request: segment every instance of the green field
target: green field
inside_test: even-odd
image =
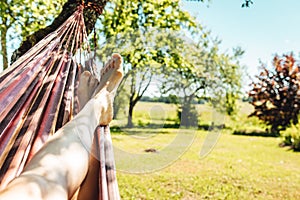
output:
[[[260,137],[232,135],[233,130],[240,129],[263,130],[263,126],[255,119],[247,119],[247,114],[252,110],[246,103],[240,104],[240,112],[234,119],[217,114],[213,117],[212,109],[204,105],[200,105],[198,109],[200,116],[199,124],[209,124],[213,121],[224,123],[226,128],[220,132],[220,136],[211,152],[204,157],[200,157],[199,153],[205,144],[206,136],[213,133],[206,130],[191,130],[181,129],[180,134],[176,128],[163,128],[161,124],[171,124],[176,114],[176,106],[159,103],[143,103],[137,105],[134,122],[139,126],[133,129],[116,128],[117,124],[125,123],[124,120],[115,120],[112,125],[112,135],[114,146],[134,155],[140,155],[142,159],[138,162],[130,159],[124,164],[117,163],[118,172],[117,173],[120,191],[122,199],[300,199],[300,154],[278,146],[281,138],[269,137]],[[156,156],[163,155],[170,144],[179,134],[195,136],[192,144],[184,154],[167,166],[158,167],[162,160],[155,160]],[[131,164],[143,166],[143,164],[155,166],[153,172],[136,174],[127,172]],[[176,150],[181,148],[180,144],[175,144],[169,153],[170,158],[176,154]],[[154,149],[158,152],[145,154],[144,149]],[[116,153],[116,162],[119,157]],[[140,172],[138,169],[131,172]]]

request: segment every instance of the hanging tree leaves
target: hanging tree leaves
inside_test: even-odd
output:
[[[101,14],[108,0],[68,0],[63,6],[61,13],[53,20],[52,24],[44,28],[42,28],[38,30],[32,34],[26,37],[26,38],[22,43],[20,47],[15,51],[11,59],[12,63],[18,59],[20,57],[33,46],[43,38],[50,33],[54,31],[73,14],[79,5],[84,5],[85,9],[84,10],[84,16],[87,33],[89,34],[94,28],[96,21]]]
[[[35,0],[1,0],[0,5],[0,33],[1,45],[2,65],[4,69],[8,67],[9,60],[8,57],[8,48],[15,48],[14,44],[17,42],[9,42],[15,39],[21,40],[28,35],[36,31],[41,28],[45,27],[56,15],[61,9],[62,5],[66,0],[53,0],[49,1]]]

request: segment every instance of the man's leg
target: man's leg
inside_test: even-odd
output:
[[[0,192],[0,199],[67,199],[72,197],[74,193],[83,181],[88,171],[89,153],[92,144],[94,131],[97,125],[107,125],[112,119],[112,104],[115,92],[123,76],[121,65],[121,57],[115,53],[112,57],[111,64],[107,70],[108,74],[104,76],[100,83],[97,94],[90,100],[86,104],[73,120],[69,122],[56,133],[30,161],[20,176],[15,179],[9,184],[7,188]]]

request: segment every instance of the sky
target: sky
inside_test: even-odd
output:
[[[245,66],[247,71],[252,77],[258,73],[259,59],[264,63],[270,63],[275,54],[281,55],[293,51],[295,56],[299,59],[300,45],[300,11],[299,13],[300,4],[300,0],[252,0],[254,4],[251,5],[250,8],[240,8],[244,0],[212,0],[208,3],[204,3],[184,1],[181,2],[184,9],[194,16],[196,16],[198,21],[208,29],[212,31],[212,35],[217,37],[222,40],[221,49],[225,51],[237,46],[241,46],[245,51],[240,63]],[[248,84],[250,80],[245,78],[244,84]]]

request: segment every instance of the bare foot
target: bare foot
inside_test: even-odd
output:
[[[109,124],[113,117],[113,102],[115,94],[116,91],[123,77],[122,63],[122,59],[120,55],[118,54],[113,54],[112,57],[106,66],[102,69],[102,74],[98,88],[95,91],[94,100],[95,98],[95,109],[101,111],[99,122],[100,125],[105,125]],[[101,104],[101,108],[97,108],[100,106]]]
[[[118,54],[113,54],[111,59],[107,62],[105,66],[101,71],[101,75],[100,82],[88,71],[84,71],[81,75],[80,77],[80,81],[78,89],[80,108],[82,109],[87,102],[94,96],[102,90],[106,85],[108,86],[107,90],[114,93],[114,88],[117,88],[121,78],[122,80],[123,74],[121,65],[122,63],[122,59],[120,55]]]
[[[108,88],[107,88],[109,92],[115,92],[112,90],[117,89],[117,88],[123,76],[122,65],[122,59],[120,55],[115,53],[111,56],[113,57],[109,60],[101,71],[101,76],[99,85],[94,94],[97,94],[104,86],[108,84]]]
[[[78,97],[80,106],[80,110],[84,107],[87,102],[91,99],[93,94],[95,90],[98,86],[99,85],[99,81],[88,71],[84,71],[80,76],[80,80],[78,88]]]

